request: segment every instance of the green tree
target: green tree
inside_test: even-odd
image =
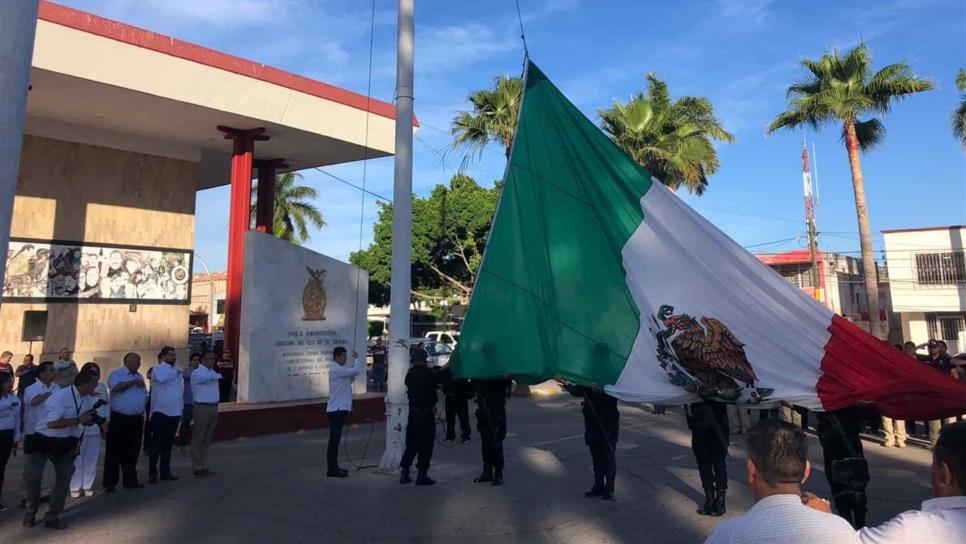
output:
[[[961,68],[958,73],[955,82],[958,90],[964,94],[960,94],[960,103],[958,107],[954,112],[952,116],[952,123],[954,135],[959,139],[962,145],[966,148],[966,68]]]
[[[414,295],[429,301],[449,299],[468,300],[473,288],[499,195],[500,183],[489,189],[481,187],[469,176],[457,173],[450,181],[448,186],[437,185],[427,198],[413,198],[413,251],[412,278]],[[370,303],[385,304],[388,300],[391,265],[392,205],[380,202],[379,218],[374,227],[374,242],[368,249],[351,254],[349,262],[368,271],[370,275]]]
[[[275,188],[275,199],[273,229],[273,236],[301,245],[310,240],[309,225],[319,229],[326,225],[322,215],[312,202],[318,198],[318,192],[313,188],[302,185],[297,185],[296,181],[302,179],[302,175],[298,173],[285,173],[276,177]],[[258,191],[256,182],[251,209],[252,224],[254,227],[257,203],[257,199],[254,195]]]
[[[465,152],[463,161],[464,167],[470,159],[479,156],[488,144],[496,142],[502,145],[508,159],[511,145],[516,126],[523,87],[521,78],[500,76],[496,78],[493,89],[476,91],[470,94],[468,99],[472,107],[471,111],[463,111],[458,113],[452,124],[453,148],[463,148]]]
[[[708,98],[685,96],[673,101],[666,83],[650,72],[647,76],[647,89],[634,95],[629,102],[616,101],[611,108],[597,111],[602,122],[602,128],[621,149],[663,183],[674,189],[684,186],[689,192],[700,195],[707,189],[709,176],[715,173],[720,165],[714,141],[734,142],[734,136],[726,131],[715,116],[713,107]]]
[[[859,151],[867,151],[883,141],[886,129],[878,118],[890,111],[894,103],[910,95],[934,89],[934,85],[930,80],[916,77],[908,64],[901,62],[888,65],[873,74],[870,50],[863,43],[842,56],[837,49],[827,53],[817,60],[803,59],[800,65],[809,72],[790,86],[787,91],[788,108],[774,119],[768,127],[768,134],[781,129],[795,129],[806,125],[817,130],[830,123],[842,125],[842,136],[849,159],[859,230],[867,299],[869,303],[870,331],[884,339],[887,332],[879,325],[878,281]]]

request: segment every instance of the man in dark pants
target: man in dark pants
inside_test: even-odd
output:
[[[348,471],[338,466],[338,456],[342,433],[352,406],[352,389],[355,377],[365,370],[365,364],[360,361],[356,352],[352,353],[353,361],[352,365],[347,365],[348,353],[344,347],[339,346],[333,349],[333,361],[329,366],[329,396],[326,408],[330,426],[327,447],[327,477],[343,478],[348,476]]]
[[[692,434],[692,449],[697,462],[702,485],[705,495],[705,502],[696,512],[701,515],[720,516],[726,512],[726,494],[728,478],[726,460],[729,444],[729,423],[725,403],[707,399],[703,401],[691,404],[686,407],[687,422]]]
[[[594,483],[591,489],[585,493],[585,497],[600,497],[606,500],[613,500],[616,474],[616,448],[619,432],[619,414],[617,400],[598,388],[567,384],[566,389],[572,395],[583,399],[581,403],[585,430],[584,439],[591,453],[594,476]]]
[[[108,376],[108,386],[110,390],[110,406],[111,410],[106,441],[106,452],[104,464],[103,485],[107,492],[113,492],[121,474],[123,487],[130,489],[144,488],[138,481],[136,469],[143,432],[146,391],[144,377],[138,372],[141,362],[139,354],[131,352],[124,356],[122,367],[115,370]]]
[[[64,530],[68,524],[58,518],[64,506],[74,468],[74,459],[82,426],[92,424],[92,414],[81,410],[82,398],[92,393],[97,383],[96,379],[90,372],[81,372],[75,376],[73,385],[58,390],[46,400],[44,413],[36,424],[37,451],[28,456],[24,469],[24,485],[26,497],[26,511],[23,518],[23,525],[28,528],[36,525],[36,514],[39,507],[43,474],[46,465],[49,461],[55,472],[56,479],[52,490],[49,509],[44,516],[44,526],[53,529]]]
[[[477,381],[476,413],[477,419],[477,429],[480,434],[483,463],[483,469],[481,475],[473,480],[476,483],[490,482],[495,486],[502,485],[504,465],[503,442],[506,436],[507,424],[505,405],[510,395],[512,387],[512,381],[509,378]]]
[[[472,386],[469,380],[449,378],[443,382],[444,402],[446,422],[446,441],[455,441],[456,437],[455,428],[458,417],[461,433],[461,441],[466,442],[470,441],[471,431],[468,410],[468,400],[473,397]]]
[[[426,351],[420,347],[411,350],[411,366],[405,378],[409,403],[405,448],[401,461],[400,484],[407,484],[411,482],[410,471],[413,461],[418,456],[416,485],[423,486],[436,484],[428,475],[435,439],[435,407],[438,399],[437,390],[441,381],[439,373],[427,367],[426,363],[428,356]]]
[[[172,474],[170,464],[171,451],[177,429],[181,419],[183,408],[183,380],[181,372],[175,367],[176,353],[172,346],[164,346],[158,355],[158,364],[151,369],[150,411],[151,445],[149,452],[149,482],[155,485],[159,481],[175,481],[179,478]]]
[[[864,421],[864,411],[862,407],[855,405],[840,410],[818,413],[818,435],[823,449],[824,469],[830,488],[837,513],[857,529],[865,526],[867,507],[867,498],[865,492],[868,473],[864,458],[863,448],[860,436]],[[866,470],[849,471],[854,477],[849,478],[843,470],[837,470],[836,462],[847,459],[863,459],[849,463],[863,465]]]

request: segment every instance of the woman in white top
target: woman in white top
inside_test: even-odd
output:
[[[102,405],[96,409],[96,415],[103,419],[90,425],[82,427],[81,441],[78,455],[74,459],[75,469],[70,484],[71,497],[94,496],[93,486],[97,471],[98,460],[101,447],[101,435],[106,426],[110,413],[108,390],[104,383],[99,382],[100,368],[96,363],[88,362],[82,366],[81,372],[90,372],[95,376],[98,382],[92,394],[84,397],[81,402],[81,408],[82,412],[91,410],[98,401],[103,401]]]
[[[20,421],[21,419],[22,403],[17,395],[13,391],[13,377],[10,373],[0,372],[0,493],[2,490],[6,465],[12,451],[16,449],[21,439]],[[5,507],[0,503],[0,512],[5,511]]]

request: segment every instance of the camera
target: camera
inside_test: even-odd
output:
[[[92,408],[84,413],[91,416],[91,422],[87,424],[87,426],[98,425],[102,425],[106,423],[107,419],[101,416],[97,413],[97,409],[107,404],[107,403],[104,399],[100,399],[95,402]]]
[[[860,457],[851,457],[832,461],[830,475],[830,480],[842,486],[845,492],[858,493],[864,493],[866,487],[870,480],[870,475],[867,460]]]

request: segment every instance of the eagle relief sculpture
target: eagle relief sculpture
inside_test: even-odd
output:
[[[306,267],[309,275],[308,282],[303,290],[302,299],[303,312],[302,321],[324,321],[327,302],[327,296],[324,283],[326,270],[320,268],[316,270]]]
[[[701,317],[700,322],[694,317],[685,313],[675,314],[672,306],[662,304],[654,321],[659,330],[654,332],[658,342],[658,360],[668,375],[671,382],[703,397],[709,397],[727,401],[741,400],[756,404],[772,394],[775,390],[757,387],[758,378],[745,353],[744,346],[723,322],[711,317]]]

